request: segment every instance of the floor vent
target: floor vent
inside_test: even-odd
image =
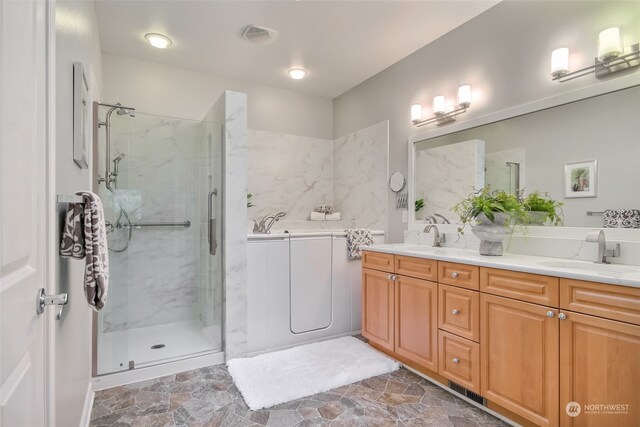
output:
[[[486,402],[484,398],[478,394],[469,390],[462,386],[449,380],[449,387],[453,390],[475,402],[486,406]]]

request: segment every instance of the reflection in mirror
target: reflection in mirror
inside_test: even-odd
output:
[[[640,140],[636,124],[640,113],[640,85],[630,88],[598,96],[422,141],[415,143],[414,200],[425,199],[425,206],[415,214],[416,221],[422,222],[437,209],[456,219],[450,212],[452,207],[470,193],[471,183],[461,184],[462,180],[467,180],[478,171],[475,162],[481,159],[474,153],[445,154],[457,146],[475,140],[484,141],[485,151],[482,168],[487,172],[482,178],[493,189],[501,189],[513,194],[520,188],[527,194],[537,190],[564,204],[564,226],[604,227],[604,211],[618,209],[640,210]],[[596,196],[585,193],[582,198],[565,198],[565,165],[578,162],[597,162],[597,170],[592,174],[598,189]],[[450,188],[458,184],[466,186],[467,190],[459,195]],[[428,168],[424,166],[428,160],[432,162]]]
[[[452,207],[476,189],[484,187],[485,142],[480,140],[471,140],[425,150],[416,151],[415,163],[416,201],[423,199],[423,208],[416,210],[416,219],[433,223],[444,222],[443,217],[452,222],[457,222],[459,218],[452,212]]]

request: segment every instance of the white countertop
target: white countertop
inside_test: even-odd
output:
[[[423,258],[489,267],[559,277],[634,287],[640,287],[640,266],[613,264],[598,264],[591,262],[566,259],[534,256],[506,253],[502,256],[481,256],[477,250],[472,250],[444,247],[435,247],[406,244],[385,244],[367,247],[366,250]]]
[[[249,233],[247,236],[248,240],[280,240],[291,237],[293,238],[300,237],[321,237],[325,236],[346,237],[346,233],[345,230],[323,230],[301,231],[296,231],[286,232],[283,230],[275,230],[268,234]],[[384,231],[378,230],[371,230],[372,236],[384,236]]]

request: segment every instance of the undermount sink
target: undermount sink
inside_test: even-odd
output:
[[[637,270],[618,266],[603,264],[592,263],[576,261],[547,261],[543,262],[538,262],[539,265],[547,267],[558,268],[565,268],[577,270],[612,273],[635,273],[639,271]]]

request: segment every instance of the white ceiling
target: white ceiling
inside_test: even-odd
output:
[[[329,98],[334,98],[496,4],[499,0],[443,1],[241,1],[137,0],[131,1],[95,0],[103,51],[242,80],[294,90]],[[277,39],[270,45],[253,44],[241,39],[241,32],[249,23],[264,26],[279,31]],[[163,33],[172,38],[173,44],[169,49],[161,50],[150,47],[143,36],[149,32]],[[302,66],[309,71],[308,77],[300,81],[292,81],[285,72],[292,66]]]

